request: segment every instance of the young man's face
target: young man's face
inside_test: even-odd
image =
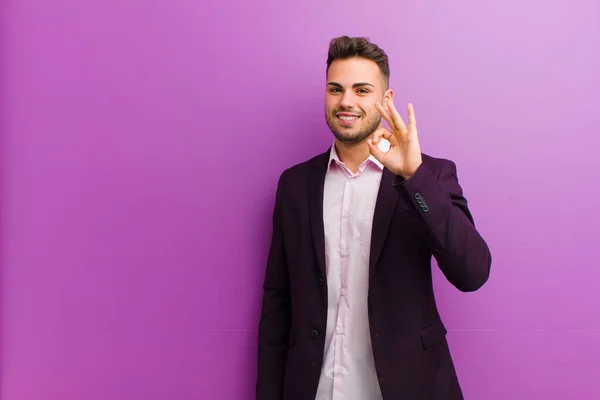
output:
[[[385,98],[392,99],[393,91],[387,89],[386,81],[378,66],[374,61],[362,58],[351,58],[343,60],[336,60],[331,63],[327,76],[327,82],[325,100],[325,109],[327,123],[337,140],[343,143],[350,144],[360,143],[368,138],[381,125],[381,116],[374,106],[378,102],[383,104]]]

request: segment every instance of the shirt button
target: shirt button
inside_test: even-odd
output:
[[[338,334],[342,334],[343,332],[343,330],[341,326],[338,326],[336,329],[336,330]]]
[[[314,339],[318,338],[319,334],[320,333],[316,330],[312,330],[311,333],[311,337]]]
[[[346,294],[346,290],[347,289],[343,288],[341,290],[341,296],[345,296]]]
[[[343,218],[348,218],[350,215],[350,213],[348,212],[344,212],[343,214]]]
[[[341,255],[342,257],[346,257],[348,255],[348,251],[344,249],[342,250],[341,251]]]

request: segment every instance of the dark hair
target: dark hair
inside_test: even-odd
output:
[[[364,37],[355,37],[341,36],[331,40],[328,53],[327,66],[327,72],[332,62],[337,59],[347,59],[355,57],[368,59],[373,61],[378,65],[381,72],[386,77],[386,82],[389,81],[390,73],[388,57],[384,51],[376,45],[370,42],[368,38]]]

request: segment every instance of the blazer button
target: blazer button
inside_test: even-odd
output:
[[[323,286],[324,282],[322,277],[319,277],[318,280],[318,286]]]
[[[320,333],[316,330],[312,330],[311,335],[312,338],[314,339],[318,338],[319,334]]]
[[[422,198],[421,194],[418,191],[416,194],[415,192],[414,198],[417,200],[421,200]]]

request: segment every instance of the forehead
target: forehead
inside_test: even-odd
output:
[[[347,85],[351,85],[357,82],[367,82],[377,86],[381,83],[382,75],[377,64],[374,61],[362,58],[349,58],[351,59],[336,60],[331,63],[327,76],[328,82],[335,81],[345,86]]]

